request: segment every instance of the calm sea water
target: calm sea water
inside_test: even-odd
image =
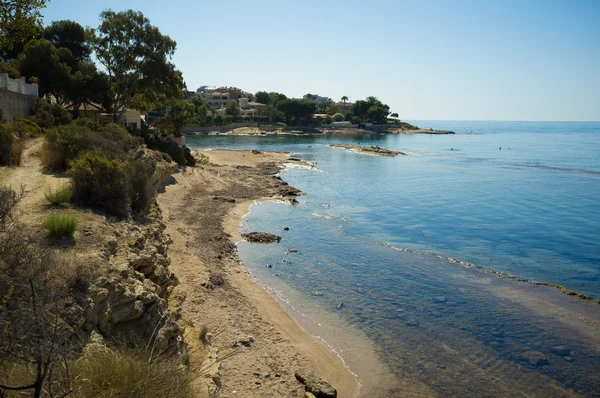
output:
[[[421,127],[454,130],[457,135],[380,135],[304,137],[298,136],[218,136],[188,137],[188,142],[194,149],[219,148],[289,151],[305,160],[317,162],[316,169],[287,167],[281,177],[306,193],[295,206],[271,202],[254,205],[242,228],[246,230],[274,232],[284,237],[278,245],[239,244],[240,257],[248,269],[265,285],[279,288],[278,293],[285,297],[285,286],[290,287],[312,305],[331,311],[367,334],[398,380],[412,381],[403,387],[417,394],[448,396],[517,396],[521,394],[600,396],[600,355],[597,344],[575,328],[555,321],[553,317],[502,296],[503,289],[522,289],[537,293],[541,288],[493,276],[485,270],[494,270],[530,280],[552,282],[600,299],[600,123],[414,121]],[[361,143],[399,150],[410,155],[392,158],[372,156],[329,147],[333,143]],[[572,305],[583,306],[591,318],[599,315],[600,305],[563,296]],[[403,396],[398,390],[386,390],[380,396]],[[298,253],[287,253],[288,248],[298,249]]]

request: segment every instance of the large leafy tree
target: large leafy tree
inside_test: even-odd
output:
[[[309,124],[316,109],[316,105],[313,101],[303,100],[286,99],[279,102],[276,108],[283,113],[286,119],[286,122],[289,126],[292,122],[296,124]]]
[[[364,100],[359,100],[354,103],[350,109],[350,113],[353,123],[368,122],[383,124],[387,123],[387,117],[390,113],[389,106],[383,103],[375,97],[371,96]]]
[[[184,128],[198,124],[198,120],[196,111],[196,107],[190,100],[182,100],[180,101],[175,101],[170,105],[167,108],[164,115],[159,122],[159,128],[167,133],[172,134],[176,137],[180,137]]]
[[[15,57],[22,50],[27,42],[33,38],[38,37],[42,27],[41,22],[42,20],[41,11],[45,6],[47,0],[0,0],[0,56],[5,62]]]
[[[19,56],[16,62],[16,65],[23,76],[30,78],[35,77],[39,84],[39,91],[40,97],[50,93],[60,100],[64,96],[64,92],[68,87],[70,79],[71,69],[63,60],[68,58],[70,54],[68,50],[60,51],[45,39],[39,39],[30,41]]]
[[[260,91],[255,94],[256,99],[256,102],[258,102],[266,105],[267,104],[269,103],[269,93],[265,91]]]
[[[170,61],[176,48],[176,42],[166,35],[162,35],[156,27],[151,25],[149,20],[140,12],[130,10],[117,13],[109,10],[101,13],[102,23],[94,33],[93,47],[98,60],[106,70],[109,79],[113,118],[117,123],[128,108],[134,108],[143,111],[151,109],[157,103],[180,97],[183,82],[181,74]]]
[[[227,103],[225,110],[225,114],[232,116],[232,118],[236,118],[239,117],[241,112],[240,109],[238,101],[232,100]]]
[[[79,23],[68,20],[63,20],[59,21],[55,21],[49,26],[45,28],[43,35],[44,38],[57,48],[65,48],[70,50],[71,54],[76,61],[84,61],[88,60],[91,53],[91,49],[90,44],[87,39],[86,31]]]
[[[29,42],[15,63],[22,75],[29,78],[36,78],[39,84],[39,94],[43,96],[49,94],[53,95],[58,103],[64,106],[72,106],[77,117],[81,105],[99,108],[109,106],[110,100],[108,94],[108,83],[106,75],[97,71],[94,63],[88,60],[78,61],[68,48],[57,48],[44,38]]]

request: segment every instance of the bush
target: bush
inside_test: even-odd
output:
[[[21,164],[22,154],[25,148],[25,145],[23,141],[18,139],[12,132],[8,125],[0,125],[0,166],[17,166]]]
[[[109,159],[104,154],[94,153],[86,153],[72,163],[70,171],[73,183],[73,199],[97,209],[106,211],[113,215],[122,216],[128,215],[131,205],[128,189],[128,180],[127,171],[123,161],[116,159]]]
[[[11,165],[14,166],[20,166],[22,162],[22,155],[25,149],[25,142],[22,140],[18,139],[13,142],[11,153]]]
[[[343,114],[341,113],[335,113],[333,116],[333,120],[336,122],[340,122],[345,120],[345,118]]]
[[[41,129],[34,121],[22,118],[16,118],[6,126],[19,138],[24,138],[39,137],[42,133]]]
[[[58,104],[55,103],[51,104],[41,99],[39,99],[32,109],[34,114],[33,119],[41,128],[49,128],[67,124],[71,122],[72,118],[71,114],[64,108]]]
[[[183,146],[184,155],[186,163],[186,165],[190,166],[192,167],[196,165],[196,160],[192,154],[190,148],[186,146]]]
[[[74,122],[70,124],[46,131],[46,145],[44,149],[43,158],[44,165],[53,170],[65,170],[71,161],[75,160],[79,155],[85,152],[96,150],[102,153],[109,158],[124,159],[127,157],[127,152],[140,145],[140,141],[131,135],[124,129],[112,123],[97,130],[91,128],[98,128],[97,124],[84,122]]]
[[[168,154],[171,159],[180,165],[185,165],[194,166],[196,162],[188,148],[180,145],[172,141],[165,141],[148,131],[141,130],[139,133],[144,142],[149,149],[153,149]]]
[[[131,209],[138,212],[143,212],[151,205],[154,199],[156,192],[150,178],[151,173],[153,173],[154,162],[150,167],[141,160],[133,159],[128,162],[128,180],[129,194],[131,205]]]
[[[178,397],[185,398],[197,396],[192,386],[193,377],[182,365],[180,358],[155,359],[150,355],[131,350],[114,350],[104,347],[89,347],[85,353],[73,366],[74,386],[77,391],[76,395],[88,398],[101,397],[106,398],[129,397],[143,397],[147,398]]]
[[[64,214],[52,214],[47,217],[44,222],[43,227],[48,230],[50,236],[58,237],[65,236],[69,236],[73,234],[76,230],[78,225],[78,220],[74,215]]]
[[[51,205],[56,206],[66,202],[70,201],[73,195],[73,188],[69,185],[65,184],[60,186],[54,190],[48,190],[44,193],[45,197]]]

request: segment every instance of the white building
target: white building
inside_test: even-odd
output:
[[[38,84],[27,84],[24,79],[18,80],[10,78],[7,73],[0,73],[0,108],[2,111],[2,116],[5,121],[10,121],[18,117],[26,117],[31,115],[31,111],[38,98]]]

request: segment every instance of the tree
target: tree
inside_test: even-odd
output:
[[[93,45],[98,61],[107,71],[111,93],[113,120],[118,123],[121,117],[129,107],[142,111],[152,109],[154,104],[180,97],[183,82],[181,74],[170,61],[176,48],[176,42],[166,35],[162,35],[141,12],[130,10],[117,13],[109,10],[101,13],[102,23],[94,33]]]
[[[81,104],[98,108],[98,104],[109,105],[107,76],[97,71],[94,63],[88,60],[77,60],[68,48],[57,48],[45,39],[30,41],[19,56],[15,63],[22,75],[31,79],[36,78],[39,85],[39,93],[42,97],[47,94],[52,94],[58,103],[64,106],[72,106],[76,117],[78,115]]]
[[[7,60],[15,58],[29,40],[39,36],[42,18],[41,13],[41,9],[45,8],[46,0],[2,0],[0,3],[0,58]]]
[[[314,102],[303,100],[286,99],[278,103],[277,109],[285,115],[287,125],[291,125],[292,121],[296,124],[308,123],[312,120],[312,116],[316,109],[316,105]]]
[[[268,104],[273,105],[271,106],[277,107],[277,106],[279,102],[287,99],[287,96],[283,94],[275,92],[270,92],[269,95],[269,99]]]
[[[264,91],[260,91],[256,93],[256,102],[258,102],[266,105],[267,104],[269,103],[269,93],[268,93]]]
[[[352,106],[349,113],[351,119],[353,123],[369,122],[383,124],[387,123],[387,117],[389,114],[389,106],[382,103],[375,97],[371,96],[364,100],[357,100]]]
[[[347,96],[343,96],[342,95],[341,100],[343,103],[343,110],[345,113],[346,109],[346,102],[348,101],[348,97]]]
[[[55,21],[49,26],[44,29],[43,38],[44,38],[57,48],[64,48],[69,49],[72,55],[76,61],[84,61],[89,59],[91,52],[90,44],[87,40],[87,36],[84,28],[76,22],[68,20],[63,20],[59,21]]]
[[[217,114],[214,118],[213,120],[215,125],[220,126],[223,124],[223,117],[221,115]]]
[[[313,100],[313,95],[309,93],[308,93],[303,96],[303,98],[304,100],[311,101]]]
[[[399,114],[397,113],[392,113],[390,116],[393,118],[398,118],[399,116]]]
[[[34,77],[38,78],[39,88],[39,95],[52,94],[59,98],[61,98],[68,85],[70,78],[71,68],[62,61],[60,51],[48,41],[44,39],[30,41],[19,56],[16,63],[18,68],[22,75],[29,78]],[[69,55],[67,50],[63,51],[63,58]]]
[[[183,128],[198,124],[196,108],[192,102],[188,100],[182,100],[174,103],[167,108],[164,116],[160,119],[159,126],[161,129],[165,129],[169,133],[173,134],[176,137],[181,137]]]
[[[202,105],[196,108],[197,119],[199,125],[205,125],[208,123],[209,111],[208,105],[204,102]]]
[[[267,106],[259,106],[255,109],[254,114],[255,119],[256,117],[257,123],[257,127],[260,128],[260,125],[261,119],[266,118],[269,116],[269,110]]]
[[[225,110],[225,114],[230,116],[235,119],[235,118],[239,117],[241,112],[240,109],[238,101],[232,100],[227,103]]]
[[[345,118],[343,114],[341,113],[337,113],[333,115],[333,120],[336,122],[340,122],[345,120]]]

